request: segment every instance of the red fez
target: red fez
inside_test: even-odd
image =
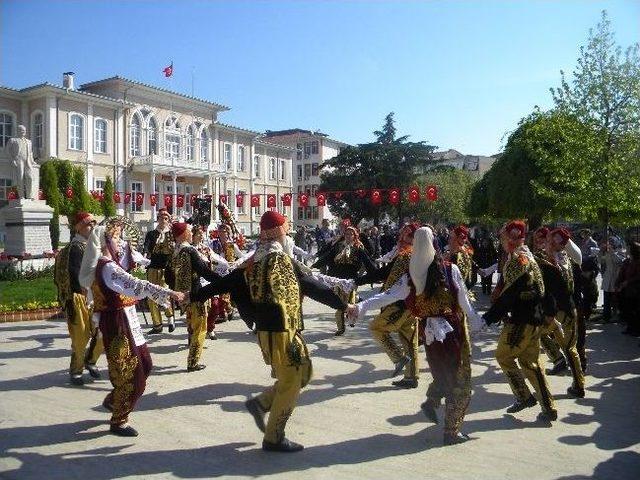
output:
[[[469,230],[465,225],[460,225],[456,227],[455,227],[453,231],[456,237],[461,240],[463,241],[467,239],[468,238]]]
[[[88,224],[94,222],[95,222],[95,220],[91,214],[87,212],[82,211],[77,213],[76,214],[74,218],[74,225],[76,225],[80,223]]]
[[[566,245],[571,236],[570,232],[567,229],[563,228],[556,228],[550,232],[551,236],[554,237],[558,236],[561,240],[560,242],[562,246]]]
[[[184,234],[188,227],[188,224],[183,222],[174,222],[172,226],[172,231],[174,238],[178,239],[177,238]]]
[[[539,227],[534,233],[534,236],[537,237],[541,237],[546,238],[546,237],[550,231],[548,227],[544,226],[541,226],[543,227]]]
[[[276,211],[268,210],[262,216],[260,222],[261,233],[260,234],[260,238],[264,240],[272,240],[288,233],[288,223],[286,217]]]
[[[511,241],[517,240],[524,239],[526,234],[526,224],[521,220],[514,220],[505,225],[502,231]]]

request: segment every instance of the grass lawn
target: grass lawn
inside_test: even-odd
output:
[[[57,293],[56,288],[51,277],[28,280],[4,281],[0,282],[0,304],[4,304],[15,303],[20,304],[32,301],[45,302],[52,302],[57,300]]]

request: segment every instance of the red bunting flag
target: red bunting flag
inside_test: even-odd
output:
[[[113,199],[114,203],[119,204],[121,201],[121,197],[120,192],[115,191],[113,195]]]
[[[138,206],[142,206],[144,202],[144,194],[142,193],[136,193],[135,200],[136,205]]]
[[[173,196],[170,194],[165,194],[164,197],[164,203],[165,207],[169,207],[172,206],[173,202]]]
[[[417,203],[420,199],[420,192],[418,186],[414,186],[409,188],[409,191],[408,198],[411,203]]]
[[[290,193],[286,193],[281,196],[282,202],[284,207],[285,206],[290,207],[292,203],[292,194]]]
[[[184,194],[177,194],[177,200],[176,198],[177,207],[180,208],[184,207],[184,201],[185,199]]]
[[[225,205],[227,205],[228,201],[228,196],[224,194],[220,194],[219,197],[219,203],[221,203]]]
[[[298,202],[300,206],[305,207],[308,205],[308,197],[306,194],[302,193],[300,194],[298,194]]]
[[[316,194],[317,206],[322,207],[326,205],[326,195],[323,193],[318,193]]]
[[[194,207],[197,201],[198,197],[199,196],[195,194],[191,194],[190,197],[190,204],[193,208]]]
[[[377,189],[373,189],[371,193],[371,203],[375,206],[379,206],[382,202],[382,198],[381,191]]]
[[[400,190],[397,188],[393,188],[389,190],[388,195],[389,201],[392,205],[396,205],[399,203],[400,199]]]
[[[426,195],[428,200],[431,201],[437,201],[438,199],[438,194],[437,187],[434,185],[428,185],[426,191]]]
[[[260,201],[260,195],[258,194],[252,194],[251,197],[251,207],[259,207],[261,202]]]
[[[149,195],[150,205],[152,206],[156,206],[157,202],[157,194],[151,194]]]
[[[163,69],[163,72],[166,78],[171,77],[173,73],[173,62],[171,62],[171,64]]]
[[[67,198],[69,199],[73,198],[73,190],[71,186],[68,186],[65,192],[66,199]]]
[[[131,193],[127,192],[125,192],[124,198],[124,202],[125,204],[129,204],[131,201]]]
[[[236,207],[240,208],[243,207],[244,203],[244,195],[243,193],[240,193],[236,194]]]
[[[267,197],[267,207],[270,208],[276,208],[276,195],[274,194],[268,194]]]

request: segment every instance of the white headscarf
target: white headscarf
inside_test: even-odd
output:
[[[428,270],[435,257],[435,249],[433,243],[434,236],[430,227],[422,227],[415,231],[413,242],[413,246],[410,261],[409,270],[412,281],[415,287],[416,296],[422,294],[425,288]]]
[[[81,286],[89,290],[95,279],[95,272],[98,261],[102,254],[102,248],[106,245],[105,226],[96,226],[91,233],[87,241],[87,245],[82,260],[79,276],[79,282]]]

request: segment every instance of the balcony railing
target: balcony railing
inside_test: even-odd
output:
[[[224,166],[212,164],[208,161],[202,162],[199,160],[189,160],[185,157],[167,157],[162,155],[150,154],[151,155],[138,156],[132,157],[132,165],[137,166],[166,166],[178,168],[186,168],[215,173],[224,173]]]

